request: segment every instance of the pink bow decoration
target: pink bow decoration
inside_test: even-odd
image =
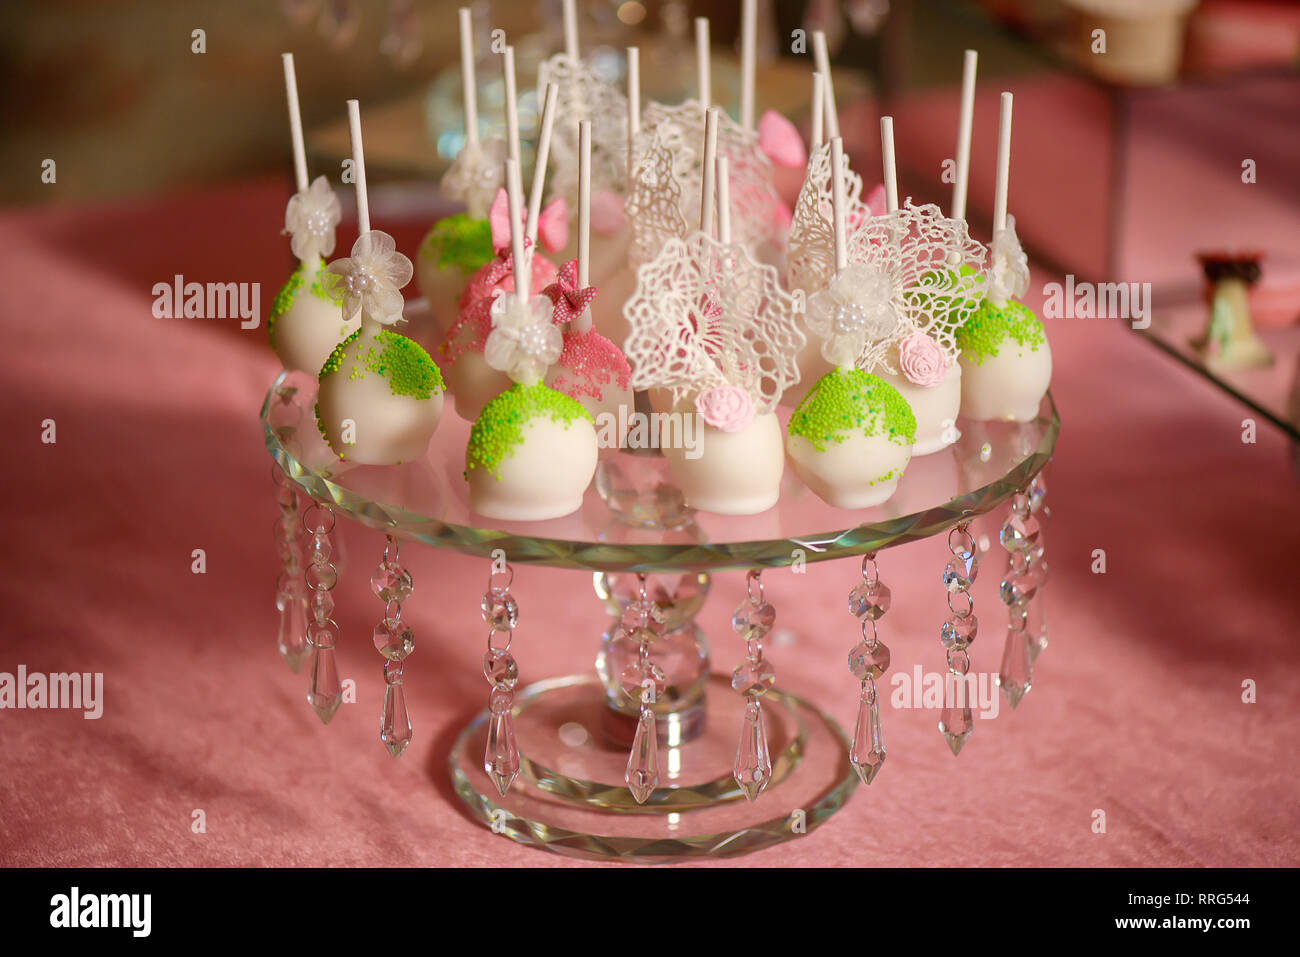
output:
[[[568,241],[568,217],[567,204],[563,197],[558,197],[539,211],[538,224],[538,238],[542,247],[552,253],[564,248]],[[511,246],[508,196],[505,188],[500,188],[488,212],[493,248],[499,250]]]
[[[597,190],[592,193],[590,206],[591,218],[591,228],[597,233],[603,235],[612,235],[620,231],[626,223],[623,198],[609,190]]]
[[[514,263],[512,249],[508,239],[506,245],[497,249],[496,258],[488,264],[484,276],[484,283],[486,287],[490,288],[514,273]],[[525,236],[524,241],[525,250],[531,245],[531,241]]]
[[[570,260],[560,269],[556,281],[543,289],[542,293],[550,298],[554,304],[553,322],[558,323],[570,322],[580,317],[590,305],[596,296],[596,287],[577,288],[577,260]]]
[[[802,139],[793,123],[778,112],[769,109],[764,112],[757,125],[758,141],[760,148],[776,165],[791,168],[803,167],[807,161],[806,150]]]

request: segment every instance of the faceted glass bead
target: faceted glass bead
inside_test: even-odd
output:
[[[412,730],[406,705],[403,684],[399,681],[386,685],[382,716],[380,738],[392,757],[397,757],[402,754],[412,739]]]
[[[659,635],[649,628],[636,628],[627,634],[627,640],[634,645],[649,645],[658,639]]]
[[[731,682],[733,690],[745,696],[762,695],[773,686],[775,679],[775,668],[765,659],[752,660],[748,659],[734,669]]]
[[[314,564],[323,564],[328,561],[332,554],[332,545],[328,533],[318,532],[313,534],[312,543],[312,560]]]
[[[309,652],[307,640],[307,606],[305,600],[294,594],[285,594],[276,599],[280,609],[280,617],[277,641],[277,648],[295,674],[299,671]]]
[[[1033,597],[1037,590],[1037,580],[1032,574],[1010,574],[1000,584],[999,594],[1002,602],[1009,606],[1019,604],[1027,601]]]
[[[772,766],[762,718],[761,705],[756,701],[751,701],[745,708],[738,747],[733,769],[733,776],[748,800],[753,801],[767,785],[772,775]]]
[[[1032,515],[1025,517],[1014,514],[1002,525],[999,534],[999,540],[1003,547],[1010,551],[1023,551],[1032,547],[1038,540],[1040,534],[1039,523]]]
[[[666,617],[657,603],[649,600],[642,602],[638,600],[632,602],[623,609],[620,618],[620,623],[625,631],[635,631],[642,628],[643,624],[656,623],[662,623]]]
[[[855,617],[878,620],[889,610],[891,602],[891,590],[885,585],[877,581],[872,582],[862,581],[853,588],[849,595],[849,610]]]
[[[313,651],[309,684],[308,701],[324,724],[328,724],[337,711],[342,701],[342,689],[335,658],[333,648],[317,646]]]
[[[978,630],[978,619],[973,613],[963,617],[954,615],[941,626],[940,640],[944,648],[951,651],[963,650],[975,641]]]
[[[775,608],[766,601],[755,603],[746,600],[735,609],[732,619],[732,628],[746,641],[761,639],[770,632],[775,620]]]
[[[485,654],[483,660],[483,669],[486,679],[491,683],[493,687],[508,691],[514,688],[518,680],[518,666],[514,658],[507,652],[496,649],[490,649]]]
[[[978,571],[978,558],[975,552],[968,552],[965,558],[955,556],[946,564],[941,577],[942,582],[947,590],[953,593],[969,589],[976,579]]]
[[[480,604],[483,620],[495,631],[510,631],[517,627],[519,616],[518,604],[509,592],[497,589],[492,589],[482,595]]]
[[[484,758],[484,770],[503,797],[507,794],[520,768],[520,760],[513,727],[513,717],[508,706],[504,710],[499,712],[493,709],[489,719],[487,740]]]
[[[861,641],[851,649],[848,658],[850,672],[861,681],[880,677],[890,667],[890,651],[881,640],[871,644]]]
[[[386,603],[393,602],[402,603],[410,597],[413,589],[413,582],[411,576],[402,566],[386,560],[378,566],[371,577],[370,582],[373,593]]]
[[[1041,511],[1044,505],[1047,491],[1045,483],[1040,472],[1031,483],[1028,490],[1028,500],[1031,513],[1037,513]]]
[[[850,759],[864,785],[870,785],[883,765],[886,756],[876,691],[869,687],[861,698],[850,753]]]
[[[305,574],[305,578],[309,587],[314,590],[328,590],[334,587],[337,581],[337,572],[332,564],[316,564],[308,564]]]
[[[311,597],[311,609],[316,622],[322,625],[329,621],[335,607],[335,602],[330,591],[324,590],[313,590]]]
[[[620,686],[628,697],[643,704],[652,704],[660,700],[665,689],[667,681],[664,670],[653,662],[647,662],[645,669],[638,660],[624,669],[620,676]]]
[[[373,632],[373,639],[376,650],[387,659],[400,661],[412,653],[414,646],[414,635],[412,629],[400,620],[386,619],[377,624]]]
[[[1014,709],[1026,693],[1030,690],[1032,679],[1032,667],[1030,646],[1034,639],[1028,631],[1008,628],[1001,665],[997,679],[998,684],[1008,704]]]
[[[649,707],[643,707],[638,718],[638,722],[625,774],[625,781],[635,801],[642,805],[652,793],[658,782],[657,749],[657,735],[655,714]]]

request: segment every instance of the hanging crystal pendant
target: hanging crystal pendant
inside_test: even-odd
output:
[[[757,696],[751,696],[745,707],[739,744],[733,769],[734,778],[748,800],[754,801],[767,785],[772,775],[772,768],[762,715],[761,703]]]
[[[342,702],[342,689],[334,652],[337,626],[331,618],[334,602],[330,593],[337,581],[337,572],[330,560],[334,549],[329,537],[335,523],[335,516],[330,508],[314,503],[304,512],[303,523],[312,538],[310,563],[306,566],[305,579],[311,597],[307,603],[313,616],[307,630],[308,642],[312,650],[311,671],[309,683],[308,701],[323,722],[328,725]]]
[[[279,610],[279,626],[277,636],[277,648],[279,652],[294,673],[298,673],[310,654],[306,633],[308,612],[306,598],[302,596],[300,584],[296,581],[286,583],[288,587],[278,593],[276,603]]]
[[[883,765],[886,756],[876,688],[873,679],[862,682],[862,693],[850,753],[850,760],[864,785],[870,785]]]
[[[954,756],[958,755],[973,729],[973,715],[970,707],[957,707],[946,704],[941,712],[938,726]]]
[[[280,515],[275,524],[275,536],[279,555],[283,569],[277,581],[276,606],[279,613],[279,622],[277,634],[277,649],[294,673],[298,673],[309,655],[307,636],[307,606],[302,579],[302,551],[298,536],[298,493],[278,466],[272,466],[272,473]]]
[[[997,682],[1010,707],[1015,708],[1023,697],[1030,689],[1032,681],[1032,639],[1028,629],[1017,629],[1009,626]]]
[[[495,688],[490,695],[490,713],[484,761],[484,769],[503,797],[507,794],[520,769],[520,759],[514,732],[512,710],[512,694]]]
[[[403,673],[403,664],[399,661],[390,661],[385,664],[384,673],[386,684],[381,723],[380,738],[392,757],[399,757],[409,744],[413,735],[412,728],[407,710],[402,679]]]
[[[402,619],[402,603],[409,598],[414,588],[411,574],[399,563],[399,544],[394,536],[388,535],[383,556],[370,581],[373,593],[385,603],[384,617],[373,631],[373,640],[377,651],[385,658],[384,673],[386,686],[381,718],[380,739],[392,757],[399,757],[409,745],[413,735],[406,706],[403,683],[404,661],[414,651],[414,632]]]
[[[639,805],[647,800],[658,784],[657,739],[656,719],[653,710],[647,706],[643,706],[639,714],[637,726],[625,774],[625,781],[633,797]]]
[[[313,647],[309,685],[308,701],[324,724],[329,724],[342,702],[342,689],[335,658],[333,632],[327,627],[315,629],[311,639]]]
[[[974,727],[972,707],[973,683],[968,677],[970,664],[969,648],[978,635],[978,619],[973,612],[974,602],[970,589],[977,576],[979,560],[968,521],[963,521],[949,532],[948,545],[952,558],[945,567],[940,579],[948,593],[947,600],[951,616],[940,628],[940,641],[946,652],[947,673],[944,677],[943,704],[938,724],[939,729],[954,756],[958,756]]]

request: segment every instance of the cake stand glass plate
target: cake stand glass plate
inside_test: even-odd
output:
[[[460,552],[486,561],[500,548],[512,565],[541,564],[593,572],[607,614],[616,610],[636,572],[650,575],[652,590],[667,588],[683,628],[694,628],[703,667],[708,668],[707,644],[693,621],[708,590],[708,571],[776,567],[853,556],[932,536],[1001,505],[1039,473],[1052,455],[1060,424],[1050,393],[1028,423],[957,422],[961,435],[950,449],[912,460],[890,502],[870,509],[850,512],[828,506],[802,487],[788,469],[779,504],[758,516],[731,517],[687,511],[674,529],[629,523],[627,510],[613,511],[594,483],[576,514],[552,521],[503,523],[473,513],[462,473],[470,424],[459,418],[450,399],[426,456],[392,468],[359,466],[339,461],[322,440],[314,422],[315,381],[307,375],[281,373],[268,393],[261,414],[267,449],[298,489],[345,517],[403,540]],[[454,787],[472,815],[494,833],[558,853],[586,858],[656,862],[747,853],[810,832],[843,805],[859,781],[848,759],[848,740],[833,719],[810,703],[775,688],[762,699],[773,772],[766,790],[751,804],[736,785],[731,773],[744,699],[731,690],[728,676],[712,674],[698,684],[698,694],[680,704],[658,704],[660,782],[643,805],[635,803],[624,781],[634,717],[610,706],[610,690],[596,674],[552,678],[517,690],[513,712],[522,769],[506,796],[501,796],[482,768],[488,712],[481,712],[461,731],[447,757]],[[661,456],[607,450],[601,464],[605,476],[655,474],[670,482]]]

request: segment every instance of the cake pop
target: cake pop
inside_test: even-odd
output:
[[[488,365],[509,375],[514,384],[487,403],[473,425],[466,451],[465,477],[469,484],[471,509],[489,518],[520,521],[555,519],[577,510],[595,473],[598,451],[592,416],[577,401],[543,384],[544,373],[562,352],[562,334],[552,320],[553,304],[544,295],[530,296],[530,275],[521,269],[515,290],[498,294],[491,307],[492,328],[483,354]],[[526,255],[521,217],[518,163],[507,159],[506,179],[509,195],[513,258],[522,262]]]
[[[336,345],[358,328],[359,320],[344,320],[331,293],[333,277],[326,272],[324,259],[334,251],[335,231],[341,215],[339,202],[324,176],[319,176],[309,185],[292,53],[284,53],[282,57],[289,112],[297,191],[289,200],[285,214],[285,232],[290,235],[290,248],[300,262],[288,281],[275,296],[267,320],[268,341],[286,369],[317,374]]]
[[[1051,380],[1051,352],[1041,323],[1030,308],[1012,298],[1025,294],[1029,281],[1028,261],[1015,234],[1014,218],[1007,214],[1012,106],[1012,93],[1003,92],[1001,102],[993,239],[990,249],[989,268],[984,286],[986,295],[977,312],[957,331],[957,341],[962,350],[962,406],[966,415],[975,420],[1032,421]]]
[[[320,371],[316,418],[322,436],[340,458],[368,465],[394,465],[422,458],[441,416],[444,386],[437,367],[418,343],[387,328],[402,320],[403,299],[399,290],[410,281],[414,269],[388,234],[370,229],[358,101],[347,101],[356,183],[359,236],[348,257],[331,263],[328,271],[341,278],[336,288],[341,295],[343,317],[360,323],[360,328],[336,348]]]

